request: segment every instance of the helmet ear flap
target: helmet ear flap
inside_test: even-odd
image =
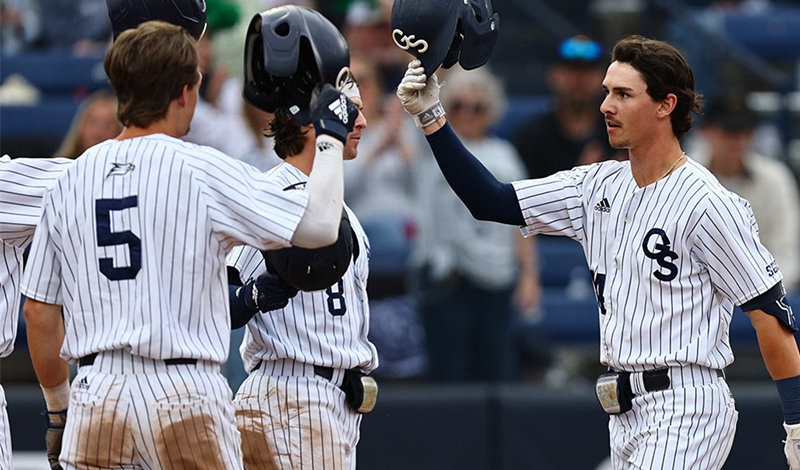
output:
[[[488,61],[497,39],[499,28],[499,15],[493,12],[490,1],[470,0],[470,4],[463,7],[462,14],[462,31],[464,38],[459,58],[460,65],[466,70],[474,69],[483,65]]]

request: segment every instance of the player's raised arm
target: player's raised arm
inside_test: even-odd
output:
[[[447,68],[459,63],[466,71],[482,66],[488,61],[499,31],[499,16],[492,10],[491,2],[463,3],[459,1],[433,2],[426,0],[397,0],[393,3],[391,15],[392,38],[397,46],[418,58],[411,62],[396,92],[404,108],[413,118],[417,126],[424,130],[435,157],[447,181],[475,218],[515,225],[523,225],[524,221],[514,189],[511,184],[501,183],[465,148],[447,124],[444,110],[439,100],[439,85],[433,72],[441,66]]]
[[[342,158],[344,145],[358,117],[359,111],[355,104],[331,85],[327,83],[314,89],[310,109],[312,122],[316,133],[316,155],[306,188],[309,195],[309,201],[305,212],[292,239],[292,245],[308,248],[315,248],[329,245],[337,241],[343,198],[343,175]]]
[[[512,184],[499,182],[484,165],[467,150],[447,123],[444,110],[439,100],[439,84],[435,75],[426,78],[424,66],[416,59],[410,62],[406,72],[397,90],[397,95],[406,111],[413,116],[416,124],[423,129],[436,160],[448,183],[476,219],[492,221],[514,225],[523,225],[524,221],[515,191]]]

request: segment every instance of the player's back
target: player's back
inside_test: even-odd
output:
[[[90,149],[64,175],[45,204],[50,204],[49,229],[60,260],[62,303],[65,309],[66,351],[72,358],[103,350],[128,349],[133,354],[154,358],[190,357],[222,361],[226,360],[229,332],[225,254],[238,241],[248,241],[264,245],[263,237],[253,236],[266,230],[272,233],[272,247],[286,247],[302,212],[303,204],[283,210],[279,209],[286,199],[253,189],[248,167],[208,147],[197,146],[160,134],[118,141],[111,140]],[[256,206],[264,213],[267,206],[279,207],[263,218],[254,214]]]

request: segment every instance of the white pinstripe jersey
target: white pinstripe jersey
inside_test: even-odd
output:
[[[29,245],[40,217],[42,197],[47,189],[74,160],[62,158],[19,158],[11,160],[6,155],[0,158],[0,235],[3,244],[2,259],[0,263],[0,287],[2,291],[0,298],[0,357],[6,357],[12,352],[17,330],[20,305],[22,266],[22,258],[25,248]]]
[[[33,241],[29,262],[23,282],[23,293],[45,303],[63,304],[66,336],[60,355],[71,361],[96,351],[125,350],[135,355],[159,359],[182,357],[224,362],[228,355],[230,325],[225,255],[236,244],[246,243],[263,248],[287,247],[308,202],[306,192],[284,192],[260,172],[209,147],[194,145],[159,133],[121,141],[110,140],[88,149],[44,197],[41,223]]]
[[[354,213],[346,207],[350,223],[358,241],[360,254],[338,283],[322,291],[308,292],[299,292],[284,309],[256,315],[250,320],[240,349],[245,367],[249,371],[261,360],[291,359],[308,364],[348,369],[357,367],[366,372],[373,371],[378,365],[377,351],[367,338],[369,327],[369,308],[366,288],[369,269],[369,241]],[[267,269],[262,255],[256,248],[248,247],[235,247],[229,255],[227,264],[238,270],[243,281],[257,276]],[[307,180],[307,176],[291,164],[282,163],[265,173],[290,192],[289,188],[302,188]]]
[[[628,162],[606,162],[563,171],[546,178],[520,181],[514,184],[526,224],[522,234],[537,233],[569,236],[582,244],[593,278],[600,308],[601,363],[624,370],[642,370],[660,366],[696,364],[720,369],[733,361],[728,335],[733,308],[763,293],[782,279],[772,256],[759,241],[757,224],[747,201],[724,189],[710,172],[693,160],[686,163],[661,180],[642,188],[636,185]]]

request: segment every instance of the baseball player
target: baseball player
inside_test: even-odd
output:
[[[609,427],[612,466],[617,469],[720,469],[724,464],[732,444],[738,415],[722,370],[734,360],[727,334],[734,305],[740,306],[752,320],[766,367],[777,386],[783,408],[787,436],[785,452],[792,469],[800,469],[800,355],[792,333],[796,330],[792,313],[784,301],[782,275],[771,254],[760,244],[757,226],[748,202],[723,188],[708,171],[681,151],[679,138],[691,129],[692,115],[703,107],[695,88],[692,70],[678,50],[665,43],[633,35],[617,42],[602,85],[606,95],[601,107],[612,147],[628,149],[629,162],[610,161],[566,170],[544,178],[501,184],[464,148],[450,128],[438,99],[439,87],[435,76],[426,76],[420,60],[411,61],[397,92],[406,110],[417,118],[448,182],[476,218],[521,226],[524,235],[539,233],[568,236],[582,244],[593,277],[599,308],[601,362],[610,369],[597,380],[598,399],[610,416]]]
[[[310,113],[317,130],[319,151],[305,191],[286,192],[247,166],[213,149],[180,141],[191,121],[200,81],[196,40],[184,28],[154,20],[120,34],[105,56],[105,71],[119,100],[118,115],[125,128],[119,137],[90,148],[66,170],[43,199],[41,223],[35,235],[22,285],[32,360],[50,411],[58,411],[69,403],[68,411],[58,416],[65,428],[59,463],[65,468],[242,468],[240,438],[235,426],[229,386],[219,371],[219,364],[227,359],[229,327],[225,255],[237,243],[268,249],[295,245],[313,248],[327,245],[336,240],[342,204],[342,146],[359,110],[332,87],[322,88],[311,102]],[[67,363],[79,365],[70,390]],[[48,441],[48,451],[62,443]]]
[[[0,298],[0,357],[6,357],[11,354],[16,336],[20,304],[23,252],[30,243],[40,216],[42,197],[46,190],[73,161],[69,159],[59,158],[18,158],[13,160],[5,154],[0,160],[0,234],[3,243],[2,258],[0,265],[0,284],[2,291]],[[11,440],[4,391],[0,384],[0,468],[11,468]]]
[[[352,256],[341,279],[316,291],[300,292],[291,299],[286,307],[256,315],[248,324],[240,350],[248,375],[236,394],[234,404],[238,428],[242,436],[242,449],[246,468],[271,469],[355,469],[357,444],[362,413],[371,411],[377,390],[373,380],[364,376],[378,366],[377,349],[368,341],[369,313],[366,287],[369,261],[369,241],[355,214],[345,207],[352,232]],[[307,187],[308,174],[317,163],[313,136],[321,131],[316,125],[305,123],[301,112],[292,114],[289,107],[264,109],[275,114],[266,133],[275,138],[275,149],[284,162],[268,171],[266,176],[288,192],[298,192]],[[346,44],[335,26],[314,10],[292,6],[265,11],[253,21],[263,25],[260,31],[270,31],[273,21],[288,22],[296,37],[306,36],[324,67],[340,68],[350,62]],[[235,247],[228,257],[228,265],[235,270],[242,282],[268,273],[265,258],[256,247]],[[360,112],[344,147],[344,160],[355,159],[361,134],[368,122]],[[361,98],[354,80],[342,83],[342,92],[361,108]],[[283,54],[290,54],[293,49],[287,47]],[[280,62],[282,55],[270,56]],[[263,33],[250,31],[256,38]]]

